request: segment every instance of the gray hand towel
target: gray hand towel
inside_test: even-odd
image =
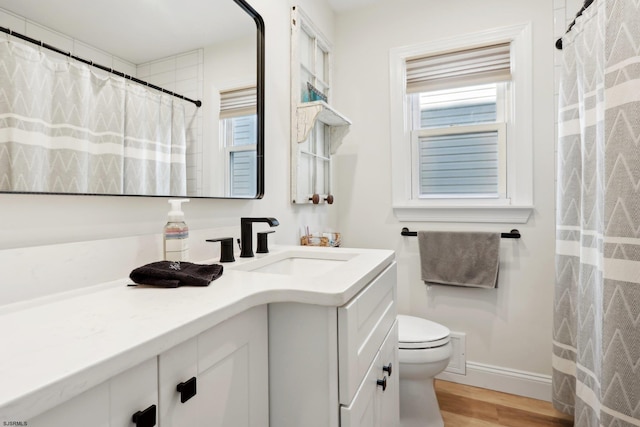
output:
[[[421,278],[427,284],[437,284],[472,287],[493,288],[497,286],[499,263],[500,233],[472,232],[448,232],[418,231],[418,237],[421,265]]]

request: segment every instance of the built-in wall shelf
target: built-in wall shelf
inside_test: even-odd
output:
[[[322,122],[330,127],[330,150],[331,154],[335,154],[342,141],[343,137],[348,133],[351,122],[349,119],[334,109],[323,100],[301,103],[297,107],[297,142],[301,143],[308,139],[309,134],[317,122]]]

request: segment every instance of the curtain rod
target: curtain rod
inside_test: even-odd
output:
[[[64,51],[56,47],[43,42],[13,31],[11,29],[0,26],[0,31],[28,42],[53,51],[60,54],[110,73],[114,74],[142,85],[162,92],[164,93],[192,103],[201,108],[202,102],[199,100],[194,100],[152,84],[108,67],[93,62],[93,61],[85,59]]]
[[[521,238],[521,236],[520,232],[516,229],[512,229],[509,233],[501,233],[501,238],[510,238],[517,239]],[[402,236],[417,236],[417,232],[413,231],[409,231],[408,227],[403,227],[401,233]]]
[[[574,19],[569,25],[565,33],[565,35],[572,29],[576,22],[576,19],[581,16],[586,9],[592,4],[594,0],[585,0],[583,5],[576,15]],[[561,50],[563,49],[563,45],[562,38],[561,36],[558,40],[557,38],[555,45],[556,49]]]

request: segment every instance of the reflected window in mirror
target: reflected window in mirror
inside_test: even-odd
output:
[[[250,197],[256,194],[257,128],[256,99],[256,87],[247,87],[221,92],[220,97],[221,101],[220,110],[220,128],[221,132],[220,139],[224,144],[225,158],[225,170],[226,192],[228,197]]]

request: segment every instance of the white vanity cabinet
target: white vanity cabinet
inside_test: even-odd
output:
[[[270,425],[281,427],[320,427],[375,426],[393,427],[399,424],[396,306],[396,265],[394,261],[343,307],[332,307],[295,303],[278,303],[269,305],[269,329]]]
[[[187,427],[220,427],[224,426],[243,427],[263,427],[268,425],[268,386],[267,305],[262,305],[247,310],[133,368],[126,371],[66,402],[28,421],[30,427]],[[143,416],[156,417],[156,423],[142,417],[138,425],[131,419],[139,410]]]
[[[269,254],[239,263],[209,287],[185,287],[170,290],[127,286],[129,280],[120,280],[0,310],[0,336],[10,337],[14,350],[0,353],[0,424],[36,427],[292,427],[397,426],[396,317],[396,267],[392,250],[284,246],[272,248]],[[306,265],[304,275],[290,270],[268,273],[261,268],[285,262],[287,268],[297,259],[333,261],[328,263],[294,262],[293,266]]]
[[[135,426],[132,420],[133,415],[139,413],[142,425],[152,425],[144,419],[157,418],[158,392],[157,359],[152,358],[128,370],[60,405],[27,421],[27,425],[31,427],[84,427],[89,426],[96,427]]]

